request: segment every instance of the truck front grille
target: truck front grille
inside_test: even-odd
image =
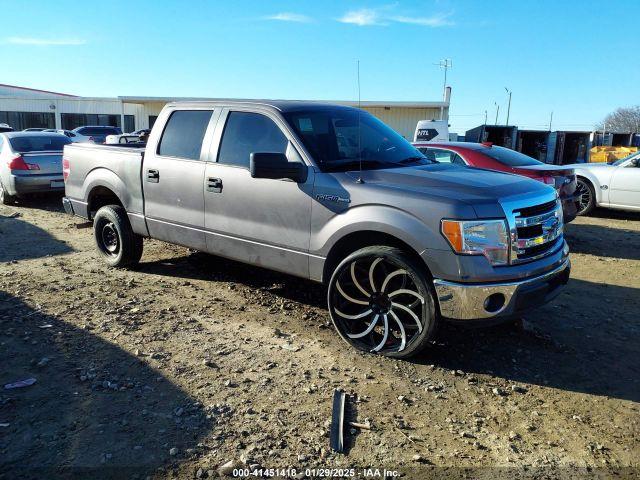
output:
[[[556,200],[525,207],[513,208],[508,216],[511,238],[511,252],[510,259],[512,264],[522,263],[535,260],[550,254],[562,247],[563,241],[563,216],[560,201]]]

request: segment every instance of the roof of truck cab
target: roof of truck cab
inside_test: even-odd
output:
[[[177,101],[168,103],[167,106],[183,107],[198,106],[198,107],[209,106],[213,107],[218,106],[238,107],[239,106],[262,107],[269,107],[277,110],[283,113],[295,111],[302,111],[312,109],[339,108],[354,108],[350,106],[321,101],[274,100],[203,100],[197,100],[195,101]]]

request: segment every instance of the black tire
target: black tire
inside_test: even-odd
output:
[[[7,205],[13,205],[15,202],[15,196],[9,195],[5,189],[1,182],[0,183],[0,204]]]
[[[577,178],[576,194],[578,197],[578,205],[577,214],[578,216],[589,215],[595,207],[595,191],[593,185],[587,180],[581,177]]]
[[[357,349],[396,358],[407,358],[420,352],[434,336],[438,322],[432,285],[423,266],[419,265],[400,249],[386,246],[372,246],[360,249],[342,260],[332,274],[328,287],[327,299],[330,316],[337,331],[346,342]]]
[[[94,237],[99,254],[108,265],[119,268],[125,268],[137,265],[142,255],[143,247],[143,237],[134,233],[131,226],[124,208],[118,205],[108,205],[99,209],[94,218]]]

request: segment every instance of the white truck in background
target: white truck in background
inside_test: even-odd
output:
[[[413,141],[416,142],[448,142],[449,140],[448,120],[420,120],[417,124]]]

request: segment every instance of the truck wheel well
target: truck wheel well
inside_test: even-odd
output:
[[[359,231],[347,235],[339,240],[331,249],[324,264],[322,280],[324,284],[328,283],[333,271],[342,260],[352,253],[365,247],[381,245],[399,248],[420,265],[424,265],[428,277],[431,277],[428,267],[418,253],[418,252],[405,242],[389,234],[375,231]]]
[[[92,219],[100,208],[106,205],[117,205],[122,206],[122,203],[116,194],[106,187],[99,186],[92,189],[88,198],[88,206],[89,218]]]

